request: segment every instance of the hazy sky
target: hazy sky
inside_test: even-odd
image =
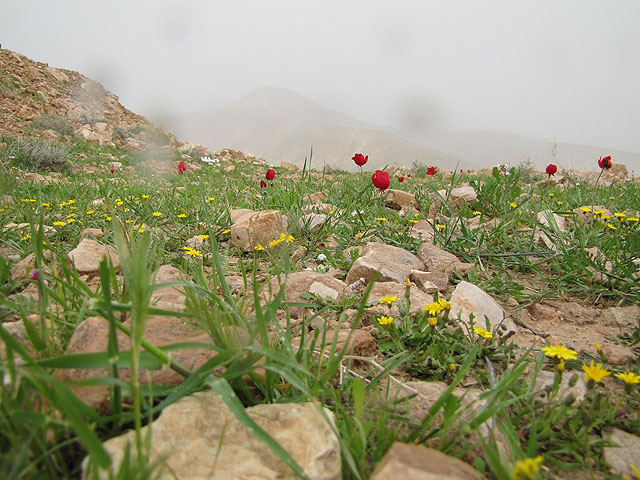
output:
[[[220,108],[261,85],[290,88],[320,103],[367,122],[417,130],[487,129],[519,133],[542,139],[604,146],[640,152],[640,0],[556,0],[340,1],[140,1],[2,0],[0,8],[0,44],[36,60],[78,71],[103,83],[127,108],[146,115]]]

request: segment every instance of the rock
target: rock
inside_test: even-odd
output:
[[[322,297],[328,297],[334,300],[340,300],[345,291],[346,287],[345,283],[328,275],[311,271],[294,272],[288,275],[284,286],[285,292],[285,301],[294,303],[299,302],[307,302],[301,296],[306,293],[315,293]],[[304,312],[304,307],[297,306],[293,306],[289,308],[291,316],[295,318],[300,317]],[[278,279],[274,277],[271,281],[271,290],[274,296],[279,289]],[[310,292],[312,288],[315,292]]]
[[[392,209],[397,210],[402,210],[407,211],[410,207],[417,208],[417,202],[414,194],[401,190],[389,189],[387,191],[387,195],[385,199],[385,206]]]
[[[305,233],[314,232],[321,229],[328,219],[328,215],[319,213],[310,213],[302,216],[298,222],[298,227],[301,232]]]
[[[410,276],[410,280],[417,285],[419,289],[429,294],[435,293],[437,291],[443,292],[447,290],[448,286],[448,281],[449,279],[447,274],[442,272],[428,272],[417,270],[412,270]]]
[[[183,289],[171,286],[166,286],[154,290],[151,296],[151,301],[156,307],[171,310],[184,310],[186,296]],[[170,265],[160,266],[155,278],[155,285],[166,283],[182,281],[185,279],[183,272]]]
[[[286,169],[289,170],[298,171],[299,169],[300,168],[296,165],[292,163],[286,161],[282,161],[281,163],[281,167]]]
[[[364,278],[367,283],[377,271],[378,274],[377,281],[381,282],[392,281],[400,283],[405,283],[412,270],[423,270],[424,266],[423,262],[413,254],[401,248],[379,243],[368,243],[362,250],[362,254],[352,265],[347,275],[346,282],[349,286],[359,279]]]
[[[17,263],[11,270],[11,278],[14,283],[18,283],[28,279],[31,272],[35,267],[35,254],[31,253]],[[51,262],[53,259],[53,253],[49,250],[43,251],[43,256],[46,261]],[[48,268],[45,264],[45,269],[48,270]]]
[[[249,479],[278,480],[293,480],[298,478],[291,469],[239,422],[218,395],[211,391],[203,391],[184,398],[164,409],[159,417],[151,426],[151,442],[153,447],[149,463],[161,462],[158,471],[160,480],[203,480],[238,480]],[[282,403],[257,405],[246,409],[247,413],[289,453],[312,480],[338,480],[342,478],[340,444],[326,418],[333,423],[333,414],[324,408],[324,415],[319,412],[320,407],[312,403]],[[136,434],[131,430],[126,433],[105,442],[104,446],[112,458],[113,471],[118,472],[127,443],[133,448]],[[90,478],[84,462],[84,478]],[[108,479],[108,472],[104,472],[99,478]],[[149,427],[144,427],[142,434],[144,438]]]
[[[480,480],[484,477],[472,467],[461,460],[447,455],[437,450],[420,445],[395,442],[376,467],[370,478],[372,480]]]
[[[197,250],[201,250],[204,244],[204,241],[199,234],[186,240],[186,243],[188,246]]]
[[[434,230],[432,224],[426,220],[422,219],[413,224],[411,228],[410,237],[427,242],[432,242],[434,234]]]
[[[517,333],[517,326],[513,320],[505,316],[505,312],[491,296],[475,285],[465,281],[461,281],[457,286],[453,293],[451,300],[452,305],[449,316],[450,319],[455,319],[459,316],[461,322],[468,326],[470,325],[470,315],[473,314],[475,327],[486,328],[495,334],[497,328],[500,324],[507,329],[505,330],[500,329],[497,333],[503,335],[512,333]],[[489,328],[485,327],[487,318],[489,322]]]
[[[560,384],[558,394],[558,398],[564,398],[571,395],[575,398],[576,404],[582,403],[587,393],[586,382],[582,381],[582,377],[573,387],[570,384],[573,375],[577,375],[584,376],[570,371],[564,371]],[[546,387],[553,386],[555,378],[555,372],[551,371],[540,371],[536,377],[535,386],[537,390],[542,390]]]
[[[534,303],[527,308],[529,314],[534,321],[547,322],[560,322],[560,317],[557,310],[551,306],[538,303]]]
[[[145,325],[144,338],[154,345],[160,346],[183,342],[196,342],[211,343],[210,336],[201,330],[194,330],[175,317],[157,316],[149,316]],[[78,354],[96,352],[106,352],[108,348],[109,322],[101,317],[89,317],[78,325],[71,338],[65,354]],[[77,396],[88,405],[101,412],[106,412],[110,409],[108,386],[75,386],[71,388]],[[199,368],[203,363],[216,354],[213,350],[199,348],[176,350],[171,351],[171,356],[187,368],[193,370]],[[140,381],[143,385],[147,383],[147,373],[154,385],[178,385],[185,379],[173,370],[165,367],[158,370],[140,370],[139,375]],[[65,381],[83,380],[108,375],[107,369],[58,369],[54,375],[59,379]],[[118,330],[117,337],[120,351],[128,351],[131,347],[129,336]],[[130,370],[122,367],[119,371],[120,379],[126,382],[130,380]]]
[[[281,234],[286,234],[287,230],[287,221],[278,210],[266,210],[243,216],[232,225],[230,235],[232,244],[240,247],[246,251],[252,251],[259,244],[266,247],[270,242],[279,238]]]
[[[439,209],[442,204],[442,198],[445,199],[452,210],[457,213],[467,204],[477,199],[477,194],[472,186],[466,185],[451,189],[448,199],[446,195],[446,190],[438,190],[437,195],[435,192],[429,195],[432,200],[429,210],[429,218],[435,218]]]
[[[8,333],[16,340],[25,347],[31,352],[32,349],[30,341],[28,340],[23,319],[15,321],[9,322],[4,322],[0,323],[0,328],[4,329]],[[0,343],[0,359],[6,360],[6,342],[2,341]]]
[[[75,267],[79,274],[83,275],[86,274],[92,276],[97,274],[99,270],[99,264],[104,257],[108,256],[116,269],[119,269],[119,258],[116,250],[112,247],[99,244],[97,241],[90,239],[83,239],[76,248],[69,252],[68,257],[69,263]]]
[[[631,434],[615,428],[611,431],[604,434],[604,438],[618,445],[613,447],[604,447],[603,451],[605,460],[609,465],[615,474],[620,475],[627,475],[631,477],[636,475],[631,469],[630,465],[634,465],[636,468],[640,468],[640,461],[638,455],[640,451],[640,437]]]
[[[104,234],[104,233],[101,229],[95,228],[85,228],[81,233],[81,238],[95,238],[93,239],[101,238]]]
[[[368,331],[360,329],[351,330],[346,329],[332,330],[327,331],[326,336],[326,341],[325,350],[328,351],[331,347],[331,343],[337,334],[336,351],[340,351],[344,346],[345,342],[347,342],[346,354],[367,357],[374,356],[377,352],[377,343],[372,334]]]
[[[457,271],[460,275],[464,276],[468,274],[473,266],[472,264],[462,262],[454,255],[428,242],[424,242],[420,247],[418,251],[418,257],[422,260],[429,271],[436,272],[444,272],[448,274],[451,274]]]
[[[406,284],[402,284],[395,282],[376,282],[372,289],[368,301],[376,304],[365,309],[366,314],[373,317],[377,317],[381,315],[399,317],[400,313],[398,302],[406,303]],[[433,296],[424,292],[414,286],[410,290],[410,313],[416,313],[421,312],[423,307],[433,302]],[[399,299],[392,304],[391,308],[386,304],[379,304],[378,300],[386,296],[394,296]]]
[[[637,326],[640,319],[640,305],[631,305],[633,306],[621,307],[610,307],[601,311],[601,320],[604,325],[615,326],[622,328]]]
[[[565,302],[550,300],[548,302],[552,305],[557,308],[561,321],[575,323],[573,324],[582,325],[595,323],[599,314],[598,310],[586,308],[575,302]]]
[[[303,203],[310,204],[321,204],[328,200],[328,197],[326,193],[322,192],[317,192],[312,194],[308,194],[303,197]]]
[[[550,210],[544,210],[538,213],[537,213],[535,218],[538,223],[547,228],[553,231],[566,232],[566,219],[554,213]]]
[[[628,362],[635,360],[636,356],[632,348],[623,345],[613,344],[608,343],[602,345],[602,351],[609,364],[614,365],[620,366],[627,365]]]
[[[45,177],[43,175],[33,172],[28,172],[24,174],[24,179],[31,182],[41,182],[45,181]]]

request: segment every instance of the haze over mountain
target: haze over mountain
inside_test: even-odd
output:
[[[231,148],[253,153],[274,164],[285,161],[301,166],[313,147],[313,166],[333,165],[350,171],[357,168],[351,160],[353,154],[359,152],[369,155],[368,171],[390,164],[409,167],[415,162],[449,170],[487,167],[506,162],[514,165],[529,160],[541,171],[549,163],[556,163],[562,168],[589,170],[595,168],[595,162],[601,155],[612,155],[615,162],[627,164],[630,172],[640,170],[640,154],[602,147],[545,141],[511,133],[476,130],[420,133],[373,125],[327,108],[291,90],[269,87],[260,87],[218,111],[206,111],[167,116],[155,120],[182,138],[205,145],[212,149]]]

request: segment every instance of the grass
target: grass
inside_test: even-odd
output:
[[[640,204],[639,183],[534,187],[531,169],[511,169],[510,174],[426,176],[415,170],[401,185],[394,179],[391,186],[416,193],[421,211],[403,216],[385,209],[383,196],[374,190],[367,175],[305,169],[298,178],[277,167],[273,185],[260,189],[261,170],[240,161],[231,175],[212,165],[185,175],[111,173],[104,156],[144,169],[145,158],[71,138],[67,147],[69,166],[61,183],[24,182],[15,168],[40,168],[15,154],[17,142],[9,138],[9,148],[0,152],[2,194],[11,196],[0,208],[0,225],[27,223],[26,229],[5,229],[0,242],[0,311],[4,321],[23,320],[27,339],[22,343],[0,327],[5,352],[0,367],[5,380],[0,389],[0,477],[9,479],[80,478],[82,459],[89,457],[89,476],[105,470],[111,462],[101,443],[131,428],[136,432],[135,443],[111,478],[150,478],[157,471],[150,461],[150,440],[142,429],[167,406],[196,391],[210,388],[219,394],[237,418],[303,478],[305,473],[283,449],[245,413],[245,406],[315,400],[332,411],[341,447],[344,479],[366,479],[394,441],[424,444],[465,460],[489,478],[512,478],[516,462],[543,456],[538,478],[556,478],[566,470],[607,479],[601,431],[612,426],[640,435],[639,399],[637,388],[610,390],[593,381],[582,403],[561,393],[560,377],[583,383],[582,363],[593,359],[615,372],[639,372],[638,358],[618,367],[583,352],[560,372],[543,352],[522,348],[495,334],[485,339],[472,328],[463,328],[445,307],[434,313],[410,313],[407,297],[396,300],[401,312],[388,326],[367,316],[366,309],[378,301],[369,297],[370,288],[335,302],[310,295],[303,299],[309,315],[295,320],[280,288],[264,296],[268,278],[281,278],[309,266],[319,272],[338,269],[343,277],[357,256],[345,249],[378,241],[416,252],[421,243],[410,235],[412,221],[426,218],[434,193],[471,182],[479,198],[458,212],[443,203],[436,219],[434,243],[475,265],[467,279],[504,303],[514,300],[524,307],[544,299],[565,298],[604,307],[640,304],[637,209]],[[208,333],[215,356],[194,371],[144,340],[143,331],[149,315],[180,317]],[[245,254],[229,243],[230,208],[277,209],[287,216],[292,241]],[[117,248],[122,270],[104,262],[91,289],[67,263],[66,254],[78,244],[86,227],[103,229],[102,242]],[[109,387],[109,415],[88,408],[53,372],[78,367],[104,368],[108,373],[89,382]],[[81,321],[96,315],[110,322],[107,352],[74,356],[64,352]],[[187,279],[172,284],[186,291],[186,312],[158,309],[149,298],[161,286],[153,277],[158,265],[175,265]],[[355,357],[327,326],[331,320],[353,331],[367,321],[373,326],[380,354],[375,358]],[[446,382],[447,387],[421,419],[413,417],[415,393],[397,386],[415,379]],[[569,220],[577,218],[576,208],[604,204],[612,216],[572,222],[566,231],[536,223],[535,213],[548,209]],[[330,221],[311,233],[298,224],[306,212],[306,195],[324,192]],[[165,365],[185,378],[179,385],[164,387],[144,385],[136,372]],[[10,267],[34,252],[38,279],[12,282]],[[640,336],[638,324],[617,340],[622,344],[637,345]],[[204,236],[198,255],[184,255],[188,238]],[[554,372],[556,383],[544,389],[535,380],[543,370]],[[131,337],[131,352],[118,351],[117,331]],[[475,400],[455,389],[472,384],[481,389]],[[535,239],[538,232],[545,233],[558,250],[548,249]],[[471,228],[475,217],[496,222],[489,228]],[[241,276],[244,287],[232,292],[229,275]],[[596,246],[602,255],[592,259],[583,248]],[[39,293],[31,298],[20,293],[25,285]],[[132,372],[131,381],[121,380],[125,367]],[[84,173],[84,166],[98,167],[98,172]],[[475,318],[475,327],[485,328],[484,320]],[[203,345],[179,344],[177,350]],[[49,261],[44,252],[49,248],[55,254]]]

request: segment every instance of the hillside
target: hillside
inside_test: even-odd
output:
[[[294,92],[284,89],[261,87],[217,112],[198,112],[162,118],[158,122],[182,137],[215,149],[227,146],[237,149],[249,150],[275,164],[284,161],[302,166],[312,147],[314,166],[330,165],[353,171],[358,168],[350,160],[355,152],[364,152],[369,155],[368,171],[388,165],[411,166],[413,162],[450,168],[459,163],[460,168],[477,168],[472,162],[460,161],[454,156],[411,142],[377,127],[328,109]]]

